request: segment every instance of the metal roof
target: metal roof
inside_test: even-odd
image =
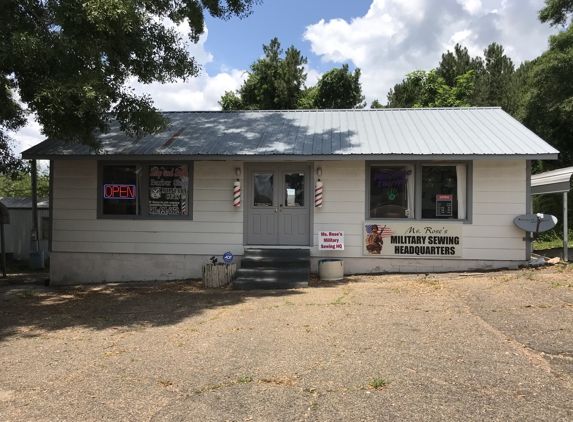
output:
[[[423,109],[309,110],[285,111],[246,111],[164,112],[170,120],[170,127],[161,134],[147,136],[139,140],[128,137],[120,131],[117,121],[111,124],[109,133],[100,135],[102,149],[99,153],[110,158],[127,157],[166,157],[189,156],[194,159],[243,159],[257,157],[267,159],[284,159],[288,156],[310,159],[339,159],[343,157],[361,159],[428,159],[504,157],[513,158],[556,159],[558,151],[499,108],[456,108],[444,109]],[[89,147],[48,140],[23,152],[24,159],[54,159],[58,157],[84,158],[101,158]]]
[[[32,209],[32,197],[0,197],[0,202],[9,209]],[[37,205],[38,209],[49,209],[49,198],[42,198],[38,197],[37,200]]]
[[[531,176],[531,194],[533,195],[551,193],[559,193],[568,192],[570,189],[570,180],[573,173],[573,167],[569,167],[546,172]]]

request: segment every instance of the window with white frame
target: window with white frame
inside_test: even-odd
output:
[[[99,173],[98,218],[148,218],[179,219],[192,218],[192,163],[152,163],[106,163],[100,162]]]
[[[430,164],[420,163],[370,163],[367,167],[368,184],[367,205],[366,217],[370,219],[405,218],[421,220],[427,219],[440,220],[445,219],[468,220],[468,173],[469,164],[465,163]]]

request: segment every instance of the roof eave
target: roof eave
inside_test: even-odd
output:
[[[326,154],[304,155],[282,154],[258,154],[222,155],[125,155],[121,154],[115,155],[63,155],[29,154],[22,153],[22,158],[32,160],[85,160],[120,161],[156,161],[179,160],[204,161],[294,161],[318,161],[365,160],[400,161],[413,160],[417,161],[454,160],[558,160],[558,153],[520,154],[427,154],[422,155],[418,154]]]

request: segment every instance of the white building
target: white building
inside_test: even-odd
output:
[[[527,261],[529,246],[523,239],[525,233],[513,225],[513,218],[530,210],[530,160],[557,158],[557,151],[499,108],[472,108],[464,109],[405,109],[166,113],[172,124],[166,132],[138,140],[128,138],[113,125],[109,134],[101,135],[102,151],[98,154],[84,146],[70,146],[50,139],[22,153],[25,159],[49,159],[52,173],[52,217],[51,284],[85,283],[106,281],[170,279],[200,277],[202,264],[229,251],[239,259],[247,248],[301,248],[310,250],[313,271],[322,258],[343,258],[346,273],[423,272],[454,271],[515,267]],[[240,206],[234,206],[233,189],[238,180],[242,191]],[[315,206],[314,190],[323,184],[322,207]]]

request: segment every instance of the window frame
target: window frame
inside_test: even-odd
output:
[[[194,162],[187,160],[171,160],[160,159],[156,160],[135,160],[131,161],[127,160],[117,161],[113,160],[105,161],[98,161],[97,188],[97,219],[139,220],[165,220],[169,221],[186,220],[193,220]],[[187,198],[187,203],[188,215],[149,215],[149,168],[155,165],[173,165],[175,166],[186,165],[189,173],[189,186]],[[103,167],[110,165],[140,166],[142,169],[141,186],[139,190],[140,194],[140,201],[141,213],[137,215],[103,214]]]
[[[410,221],[421,222],[460,222],[466,224],[471,224],[473,219],[473,161],[468,161],[461,160],[457,161],[366,161],[365,172],[366,181],[365,200],[365,221],[393,220],[404,222]],[[466,177],[466,219],[435,218],[422,219],[422,166],[455,166],[457,165],[466,165],[467,172]],[[414,166],[414,202],[413,217],[409,218],[374,218],[370,217],[370,212],[371,172],[371,168],[378,166]]]

